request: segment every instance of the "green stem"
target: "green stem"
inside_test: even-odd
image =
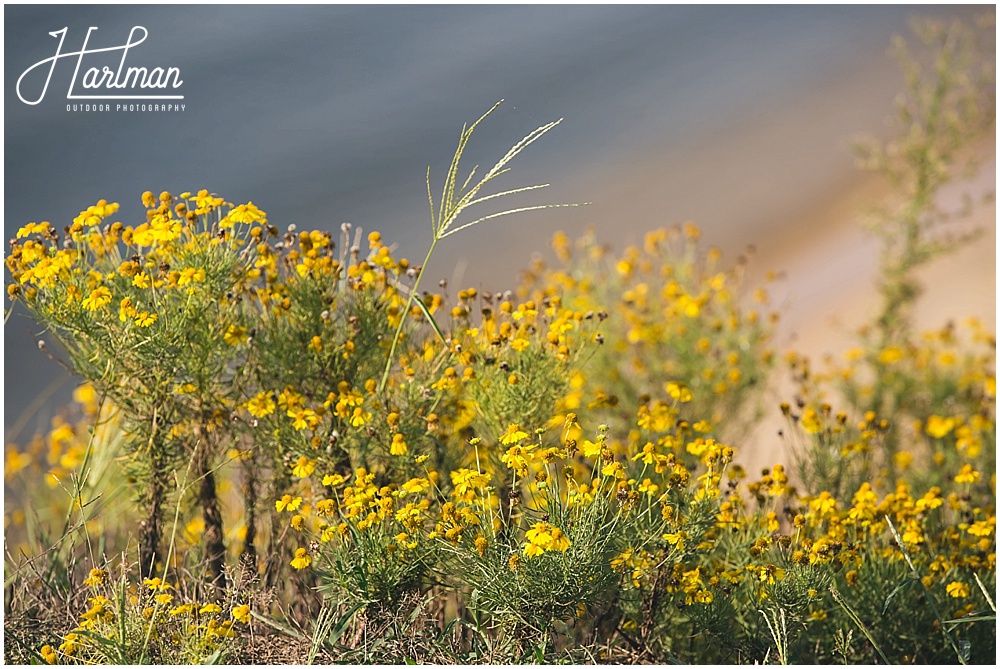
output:
[[[439,240],[439,236],[435,235],[411,290],[405,307],[395,332],[388,356],[385,369],[378,390],[380,396],[386,387],[403,326],[411,308],[423,276],[426,271],[427,265]]]

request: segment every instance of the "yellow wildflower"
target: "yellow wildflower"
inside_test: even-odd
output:
[[[682,531],[675,533],[664,533],[662,537],[664,541],[682,551],[684,547],[684,539],[687,538],[687,534]]]
[[[111,302],[112,298],[110,290],[104,286],[100,286],[92,291],[88,297],[84,298],[83,303],[84,308],[90,311],[95,311],[106,306]]]
[[[426,490],[430,487],[430,481],[425,478],[411,478],[400,486],[401,495],[408,494],[417,494]]]
[[[335,487],[340,485],[344,483],[345,479],[342,475],[338,474],[324,476],[323,481],[323,486],[330,486]]]
[[[287,416],[293,419],[293,426],[295,430],[301,430],[310,429],[316,426],[320,420],[318,416],[312,409],[305,409],[293,410],[289,409],[286,413]]]
[[[981,476],[980,472],[973,470],[972,466],[966,463],[961,469],[958,475],[955,476],[954,481],[958,483],[975,483],[979,481]]]
[[[49,229],[50,224],[44,221],[40,223],[29,223],[18,230],[16,237],[18,239],[29,236],[29,235],[39,233],[44,233]]]
[[[935,415],[931,415],[928,419],[925,428],[925,432],[929,435],[937,439],[941,439],[953,430],[956,425],[955,419],[951,417],[945,418]]]
[[[233,325],[229,325],[222,338],[229,346],[235,346],[247,342],[247,331],[245,327]]]
[[[178,616],[188,614],[194,611],[194,605],[190,603],[185,603],[174,608],[169,611],[169,616]]]
[[[593,458],[599,457],[604,447],[603,441],[599,439],[597,443],[592,442],[585,439],[580,450],[584,456],[584,457]]]
[[[957,581],[953,581],[946,586],[946,593],[954,598],[967,598],[970,594],[970,587],[965,583]]]
[[[270,393],[260,392],[248,401],[245,406],[251,415],[257,418],[264,417],[274,412],[276,407],[275,403]]]
[[[245,224],[258,223],[262,223],[266,224],[266,213],[262,211],[251,202],[246,204],[242,204],[232,209],[226,217],[219,224],[220,228],[231,228],[234,223],[241,223]]]
[[[180,273],[177,283],[180,286],[184,286],[193,283],[203,283],[206,278],[205,270],[201,268],[184,268]]]
[[[807,408],[803,413],[801,419],[801,427],[808,433],[815,434],[821,431],[823,427],[822,423],[816,411],[811,408]]]
[[[556,551],[565,552],[571,545],[568,539],[559,528],[554,527],[546,522],[537,522],[526,533],[527,544],[524,548],[524,554],[529,557],[534,557],[540,555],[546,551]]]
[[[837,505],[837,501],[828,491],[823,491],[816,498],[809,502],[809,505],[813,511],[815,511],[820,518],[824,518],[831,514],[836,510]]]
[[[302,497],[293,497],[286,493],[283,497],[275,502],[276,510],[280,512],[285,510],[292,511],[298,509],[302,502]]]
[[[351,425],[356,428],[361,427],[371,421],[372,417],[371,412],[364,411],[362,407],[355,407],[351,415],[350,422]]]
[[[126,297],[121,300],[119,308],[119,319],[121,322],[125,322],[136,315],[136,311],[129,297]]]
[[[690,390],[685,384],[677,382],[669,382],[665,384],[665,390],[670,396],[672,398],[682,403],[690,402],[693,398],[693,395]]]
[[[58,656],[56,652],[51,645],[46,644],[40,649],[40,653],[47,664],[56,664],[58,660]]]
[[[306,568],[311,564],[312,560],[311,556],[308,553],[307,549],[303,548],[297,548],[295,554],[295,556],[290,564],[296,569],[300,570]]]
[[[514,444],[522,440],[527,439],[529,435],[525,432],[521,430],[517,424],[510,424],[505,434],[500,436],[499,440],[502,445],[509,445]]]
[[[515,471],[518,475],[523,476],[527,475],[528,469],[527,467],[528,463],[533,457],[530,453],[537,447],[537,443],[526,446],[514,445],[509,448],[500,458],[502,462]]]
[[[90,587],[94,587],[103,584],[105,578],[108,573],[104,570],[95,568],[90,570],[89,576],[84,580],[84,584]]]
[[[393,435],[390,447],[390,455],[395,456],[402,456],[408,453],[407,445],[401,433],[397,433]]]
[[[475,490],[484,486],[489,482],[490,478],[488,474],[481,473],[475,470],[465,468],[454,471],[450,474],[454,487],[454,495],[460,498],[469,498],[475,496]],[[424,479],[418,479],[419,482]]]
[[[880,352],[878,359],[880,363],[887,365],[892,364],[902,359],[904,355],[903,350],[897,347],[890,347]]]
[[[317,461],[308,459],[304,456],[300,456],[297,460],[292,469],[292,474],[299,478],[305,478],[309,476],[314,472]]]
[[[231,608],[231,614],[234,619],[242,623],[249,623],[250,619],[250,606],[245,604]]]
[[[156,313],[152,313],[145,311],[140,311],[135,313],[134,318],[135,321],[138,326],[143,328],[151,326],[157,320],[158,316]]]
[[[966,531],[971,535],[981,537],[986,537],[993,533],[993,529],[987,521],[980,520],[969,526]]]

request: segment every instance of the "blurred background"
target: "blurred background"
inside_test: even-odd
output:
[[[911,16],[970,19],[995,7],[878,6],[874,7],[592,6],[4,7],[5,144],[4,232],[8,239],[26,222],[48,220],[60,228],[99,197],[122,203],[118,219],[127,224],[145,220],[138,196],[145,190],[178,192],[207,188],[238,204],[252,199],[276,225],[334,229],[344,222],[380,232],[399,254],[419,262],[430,241],[424,177],[428,164],[435,189],[442,181],[463,123],[473,121],[501,97],[506,101],[480,129],[467,152],[468,165],[493,162],[528,131],[557,118],[566,120],[520,157],[504,187],[551,182],[552,187],[516,203],[591,202],[590,206],[509,217],[450,238],[439,249],[429,274],[459,287],[512,288],[534,252],[547,254],[552,232],[562,229],[573,238],[591,226],[618,250],[656,227],[693,220],[730,261],[754,244],[753,268],[783,270],[786,278],[775,295],[784,314],[779,341],[816,356],[845,347],[852,326],[865,320],[877,306],[872,286],[878,247],[857,225],[862,211],[879,200],[885,186],[854,169],[849,142],[860,134],[883,135],[903,78],[886,51],[894,34],[907,35]],[[65,96],[75,64],[61,60],[43,102],[31,107],[18,100],[14,85],[26,68],[54,54],[58,40],[47,34],[68,27],[64,51],[79,50],[89,26],[96,26],[88,48],[121,45],[136,24],[150,31],[145,43],[129,52],[128,65],[180,67],[184,112],[68,112]],[[46,428],[55,409],[68,400],[76,382],[37,348],[40,329],[17,308],[4,327],[4,428],[8,443]],[[929,289],[920,314],[925,327],[974,314],[995,326],[996,282],[995,209],[982,209],[974,222],[988,232],[978,244],[929,267],[922,273]],[[978,177],[982,189],[996,184],[994,159]]]

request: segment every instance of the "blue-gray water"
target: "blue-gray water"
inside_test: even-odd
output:
[[[25,222],[48,220],[60,227],[98,198],[121,202],[123,223],[142,219],[141,191],[210,189],[235,202],[254,201],[281,226],[334,227],[345,221],[381,232],[409,258],[423,253],[429,240],[423,175],[429,163],[440,181],[463,123],[474,119],[501,97],[507,101],[479,132],[469,152],[470,163],[494,160],[513,142],[542,123],[565,116],[565,122],[522,156],[509,185],[551,181],[545,201],[594,203],[591,208],[527,215],[455,238],[436,261],[440,277],[462,268],[462,284],[510,285],[535,249],[545,246],[552,230],[593,224],[612,242],[653,226],[695,218],[710,241],[724,245],[768,234],[769,226],[841,187],[854,174],[842,143],[850,132],[879,132],[899,83],[884,53],[893,33],[906,34],[906,19],[914,14],[971,17],[972,8],[912,7],[458,6],[126,7],[5,6],[5,233],[9,239]],[[180,68],[185,111],[173,113],[74,113],[65,109],[74,66],[65,58],[57,64],[43,102],[30,107],[19,100],[14,85],[26,68],[54,54],[57,41],[47,33],[68,27],[63,51],[79,50],[88,26],[97,26],[88,48],[120,45],[137,24],[149,30],[149,38],[129,54],[129,64]],[[62,372],[34,346],[38,327],[16,312],[4,328],[4,426],[9,430],[31,401]],[[74,382],[68,378],[24,432],[46,425],[52,406],[67,399]],[[23,88],[37,98],[43,78],[40,71]]]

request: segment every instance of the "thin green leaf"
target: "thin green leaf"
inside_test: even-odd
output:
[[[301,641],[307,642],[311,641],[307,637],[297,630],[294,629],[275,620],[263,616],[252,610],[250,612],[253,617],[258,620],[278,631],[288,635]]]
[[[441,342],[447,345],[447,339],[426,306],[419,297],[413,300],[413,301],[420,309],[431,325]]]
[[[226,653],[226,648],[220,648],[202,660],[201,664],[208,665],[215,665],[222,664]]]
[[[915,582],[917,580],[913,578],[907,578],[886,597],[882,611],[882,615],[885,615],[888,609],[890,602],[905,586]]]
[[[326,642],[331,648],[337,642],[346,630],[354,616],[363,608],[367,606],[369,602],[359,602],[343,616],[340,618],[331,631]]]
[[[954,626],[964,623],[977,622],[981,622],[996,621],[996,615],[971,615],[960,618],[948,620],[944,622],[944,624]]]

